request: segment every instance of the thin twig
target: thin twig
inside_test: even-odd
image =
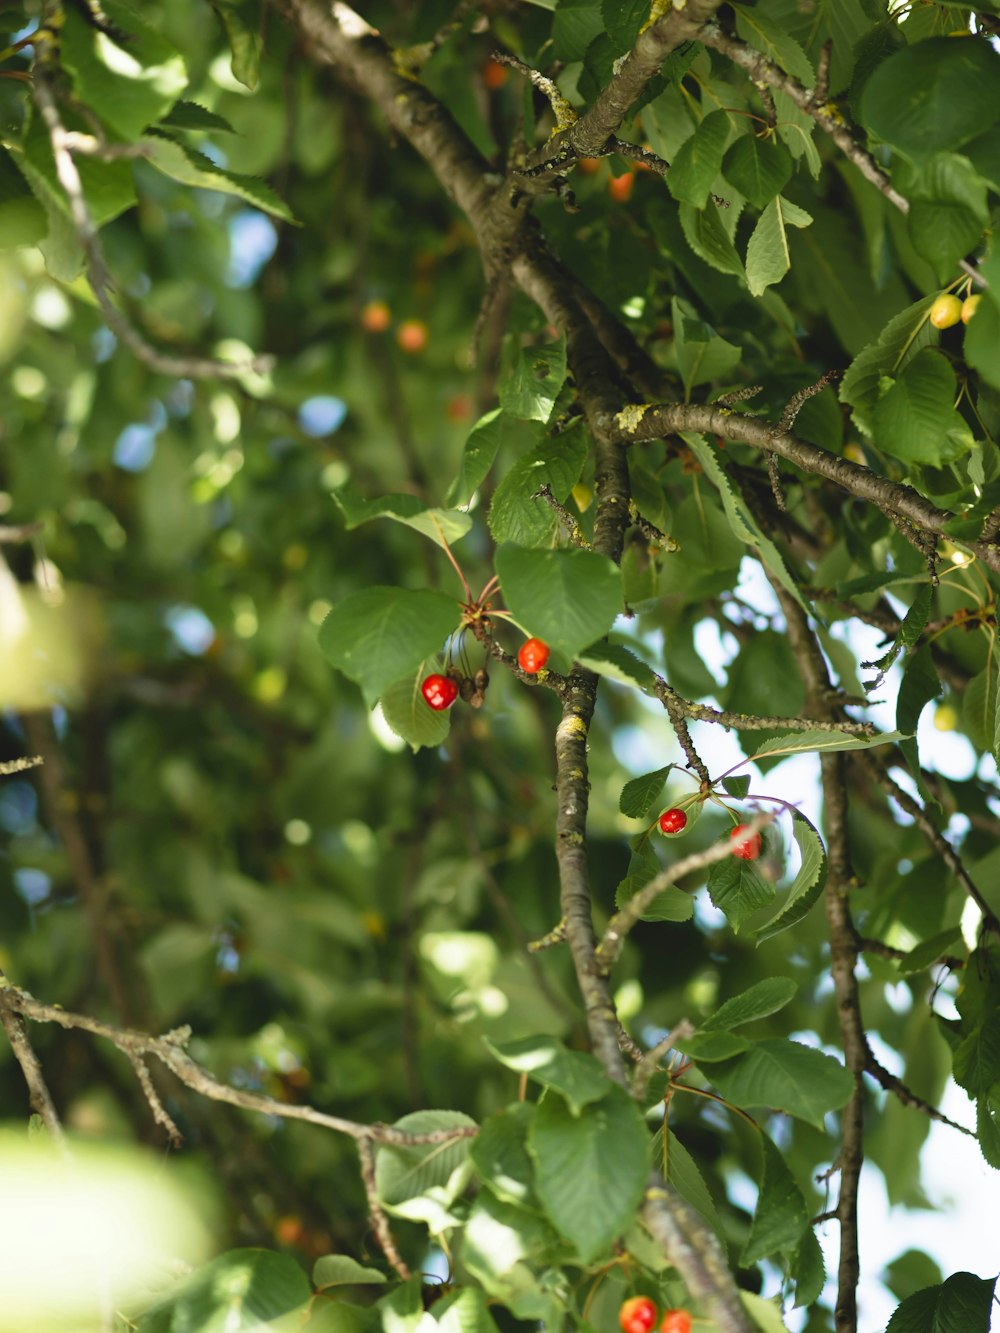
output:
[[[656,1071],[660,1062],[670,1049],[680,1041],[694,1035],[695,1027],[686,1019],[682,1019],[642,1057],[634,1074],[631,1089],[633,1097],[640,1103],[644,1100],[649,1082]]]
[[[183,1136],[172,1118],[166,1110],[153,1084],[150,1073],[142,1057],[127,1052],[132,1066],[155,1121],[164,1128],[173,1147],[180,1148],[183,1143]]]
[[[567,536],[572,545],[584,549],[591,549],[591,545],[585,536],[575,516],[554,495],[548,483],[543,483],[529,498],[534,499],[541,499],[555,514],[566,531]]]
[[[29,541],[44,530],[44,521],[37,520],[29,523],[13,525],[0,525],[0,544],[19,544]]]
[[[12,760],[0,762],[0,776],[8,776],[40,766],[44,761],[40,755],[26,757],[20,757]]]
[[[411,1276],[411,1271],[399,1253],[386,1215],[379,1199],[376,1182],[374,1152],[371,1137],[364,1136],[357,1140],[362,1179],[369,1208],[371,1222],[380,1247],[387,1259],[402,1281],[407,1281]]]
[[[82,1030],[111,1041],[134,1065],[137,1058],[147,1055],[157,1058],[184,1084],[204,1097],[270,1116],[305,1121],[355,1138],[403,1146],[445,1143],[458,1138],[472,1137],[479,1132],[477,1127],[459,1127],[414,1135],[382,1124],[362,1124],[327,1114],[307,1105],[285,1103],[268,1096],[234,1088],[222,1082],[187,1054],[185,1047],[191,1036],[190,1028],[181,1028],[157,1037],[142,1031],[114,1026],[94,1018],[40,1002],[28,993],[8,983],[0,994],[0,999],[8,1010],[35,1021],[55,1023],[68,1030]]]
[[[28,1087],[30,1104],[45,1125],[54,1142],[66,1157],[69,1153],[64,1132],[37,1056],[27,1035],[26,1026],[22,1016],[10,999],[13,989],[0,970],[0,1019],[11,1046],[12,1051],[23,1073]]]
[[[902,1104],[922,1111],[931,1119],[955,1129],[968,1136],[976,1138],[975,1132],[952,1120],[932,1105],[912,1092],[901,1080],[880,1064],[874,1055],[870,1053],[865,1069],[879,1084],[885,1090],[895,1095]]]

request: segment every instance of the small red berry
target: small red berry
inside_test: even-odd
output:
[[[402,322],[399,326],[396,333],[396,340],[400,348],[405,352],[412,355],[418,354],[426,348],[429,338],[429,331],[427,326],[423,321],[416,319],[410,319]]]
[[[582,157],[577,160],[577,168],[578,172],[584,175],[592,175],[597,173],[600,168],[600,159],[595,157]]]
[[[692,1319],[687,1309],[672,1309],[665,1312],[660,1328],[660,1333],[691,1333],[692,1325]]]
[[[640,1296],[628,1299],[621,1306],[619,1312],[619,1323],[624,1333],[650,1333],[656,1322],[657,1310],[653,1301],[647,1297]]]
[[[609,178],[607,187],[610,197],[616,202],[622,203],[627,202],[631,195],[635,184],[635,176],[630,170],[618,177],[613,176]]]
[[[392,317],[389,306],[383,301],[369,301],[362,308],[360,314],[360,321],[363,328],[369,333],[380,333],[386,331],[390,326]]]
[[[494,91],[502,88],[507,81],[509,72],[507,67],[491,57],[482,68],[481,75],[484,84],[489,90]]]
[[[660,830],[665,834],[675,834],[680,832],[685,828],[688,821],[686,813],[678,808],[670,808],[661,814],[658,822]]]
[[[730,837],[733,844],[732,849],[732,855],[745,860],[755,860],[760,856],[761,848],[761,836],[759,832],[750,830],[748,826],[742,823],[737,825],[730,830]]]
[[[455,701],[459,692],[459,687],[455,680],[440,674],[431,674],[421,683],[421,692],[428,705],[436,711],[442,711],[450,707]]]
[[[538,638],[533,637],[526,640],[521,646],[518,653],[518,661],[523,671],[529,674],[536,674],[544,668],[550,656],[550,649],[547,643]]]

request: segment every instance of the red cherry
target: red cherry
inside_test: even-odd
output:
[[[761,836],[759,832],[750,830],[748,826],[742,823],[737,825],[730,830],[730,837],[733,844],[732,849],[732,855],[745,860],[755,860],[760,856],[761,848]]]
[[[691,1333],[692,1325],[692,1319],[687,1309],[672,1309],[665,1312],[660,1328],[660,1333]]]
[[[595,157],[583,157],[577,160],[577,170],[584,175],[592,175],[597,173],[600,168],[600,159]]]
[[[536,674],[544,668],[550,656],[550,649],[547,643],[538,638],[533,637],[526,640],[521,646],[518,653],[518,661],[523,671],[529,674]]]
[[[367,332],[376,333],[384,332],[390,325],[392,316],[389,306],[383,301],[371,301],[361,308],[360,321],[362,326]]]
[[[650,1333],[656,1322],[657,1310],[653,1301],[647,1297],[640,1296],[628,1299],[621,1306],[619,1312],[619,1323],[624,1333]]]
[[[613,176],[609,178],[607,187],[610,197],[615,201],[621,203],[627,202],[632,193],[635,181],[634,175],[630,170],[618,177]]]
[[[442,711],[448,708],[455,702],[459,691],[458,684],[451,678],[438,674],[433,674],[425,678],[421,685],[421,692],[428,705],[436,711]]]
[[[670,808],[661,814],[658,822],[660,830],[665,834],[675,834],[680,832],[685,828],[688,821],[686,813],[678,808]]]
[[[412,355],[418,354],[426,348],[429,338],[429,331],[427,326],[423,321],[416,319],[410,319],[402,322],[399,326],[396,333],[396,340],[399,346],[403,351]]]
[[[503,87],[507,80],[509,72],[507,67],[491,57],[482,68],[481,75],[484,84],[489,90],[494,91]]]

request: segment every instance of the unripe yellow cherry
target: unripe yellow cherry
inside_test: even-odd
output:
[[[972,318],[982,299],[981,294],[974,294],[968,296],[962,304],[960,317],[963,324],[968,324]]]
[[[929,313],[929,319],[932,325],[939,329],[946,329],[958,323],[962,317],[962,303],[957,296],[950,294],[941,294],[934,302]]]

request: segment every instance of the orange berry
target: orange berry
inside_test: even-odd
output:
[[[508,67],[490,57],[482,68],[481,75],[484,84],[490,91],[495,91],[503,87],[507,80],[509,75]]]
[[[397,329],[396,338],[399,347],[404,351],[410,354],[418,354],[426,348],[429,338],[429,331],[425,322],[415,319],[411,319],[402,322]]]
[[[584,175],[592,175],[597,173],[600,168],[600,159],[595,157],[582,157],[577,162],[577,170]]]
[[[612,176],[608,182],[608,192],[612,199],[619,203],[627,202],[631,195],[634,187],[635,178],[633,173],[630,171],[620,176]]]
[[[387,330],[391,322],[391,312],[389,306],[383,301],[370,301],[363,306],[360,315],[360,321],[363,329],[371,333],[381,333]]]
[[[473,412],[473,406],[472,399],[466,394],[457,394],[448,400],[446,407],[446,414],[449,420],[460,423],[470,420]]]

